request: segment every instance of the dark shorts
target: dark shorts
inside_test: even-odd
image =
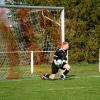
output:
[[[55,65],[54,61],[52,64],[52,74],[57,74],[58,70],[60,69],[64,70],[65,68],[62,67],[67,63],[64,63],[60,66]]]

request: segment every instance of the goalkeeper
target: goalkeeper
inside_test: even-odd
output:
[[[57,74],[59,69],[61,69],[61,72],[60,79],[64,80],[66,77],[66,76],[68,73],[70,69],[70,65],[68,64],[67,57],[67,51],[69,48],[69,42],[63,42],[62,48],[59,49],[55,52],[52,64],[52,68],[51,66],[52,70],[51,74],[44,74],[42,77],[42,79],[49,79],[54,80],[56,76],[56,74]]]

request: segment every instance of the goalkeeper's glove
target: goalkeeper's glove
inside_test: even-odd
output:
[[[61,61],[64,63],[68,63],[68,61],[66,60]]]
[[[54,60],[55,65],[59,66],[60,64],[56,62],[58,61]]]

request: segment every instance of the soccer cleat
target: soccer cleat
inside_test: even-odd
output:
[[[43,74],[43,76],[41,77],[43,80],[47,80],[48,79],[47,74]]]
[[[60,77],[61,80],[65,80],[65,78],[66,78],[64,74],[63,73]]]

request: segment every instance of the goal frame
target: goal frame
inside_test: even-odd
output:
[[[0,5],[0,8],[25,8],[38,9],[46,9],[57,10],[61,10],[61,17],[60,15],[61,23],[61,31],[62,43],[65,41],[65,25],[64,21],[65,17],[64,19],[64,14],[65,10],[64,12],[64,7],[60,7],[48,6],[33,6],[19,5]]]
[[[38,9],[46,9],[51,10],[49,9],[54,10],[61,10],[60,20],[61,28],[61,42],[63,43],[65,40],[65,25],[64,21],[65,17],[64,19],[64,14],[65,10],[64,12],[64,7],[60,7],[50,6],[33,6],[19,5],[4,5],[0,4],[0,8],[25,8]],[[31,74],[33,74],[34,70],[34,58],[33,55],[34,57],[34,52],[39,52],[37,51],[28,51],[31,52]],[[50,51],[43,51],[45,52],[52,52]],[[67,53],[67,60],[68,58],[68,51]],[[42,52],[42,51],[38,51],[41,52]],[[23,51],[22,50],[22,52],[23,52]],[[54,51],[53,50],[53,52],[54,52]]]

